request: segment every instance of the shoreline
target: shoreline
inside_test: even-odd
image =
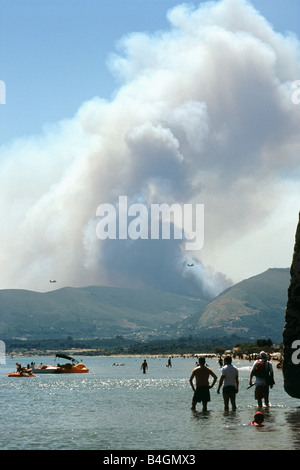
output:
[[[58,352],[74,357],[82,357],[82,361],[84,357],[95,357],[126,358],[170,358],[199,359],[200,357],[204,357],[208,359],[219,359],[220,354],[212,353],[191,353],[193,352],[179,354],[179,353],[162,354],[148,353],[143,354],[139,353],[122,354],[113,352],[108,354],[99,353],[93,354],[94,350],[79,350],[62,350]],[[27,351],[22,353],[12,352],[5,356],[11,358],[20,357],[54,357],[58,351],[56,350],[48,350],[46,351]],[[233,359],[245,360],[253,362],[253,358],[249,359],[247,355],[243,353],[242,357],[238,355]],[[270,352],[272,362],[279,363],[279,358],[275,352],[273,356]],[[220,356],[223,358],[227,355],[225,353]]]
[[[97,351],[91,350],[60,350],[60,352],[71,356],[98,357],[142,357],[165,358],[169,357],[174,358],[182,357],[187,358],[197,358],[199,357],[216,358],[219,356],[214,353],[184,353],[180,354],[176,353],[165,354],[145,353],[146,354],[138,353],[135,354],[133,353],[128,354],[124,353],[123,354],[117,353],[109,353],[105,354],[102,352],[98,354]],[[14,351],[6,355],[11,358],[17,357],[31,357],[36,356],[40,357],[47,356],[54,356],[59,351],[55,350],[49,350],[45,351],[36,351],[16,352]]]

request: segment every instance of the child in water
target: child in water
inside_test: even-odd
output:
[[[259,426],[263,426],[264,416],[265,415],[261,412],[260,411],[256,412],[254,416],[254,420],[250,423],[249,423],[250,425]]]

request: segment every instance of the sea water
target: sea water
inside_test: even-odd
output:
[[[210,390],[211,396],[207,412],[201,412],[201,404],[197,405],[196,413],[190,409],[193,392],[189,383],[189,377],[195,365],[195,358],[172,357],[172,367],[166,367],[168,358],[156,357],[147,357],[148,369],[144,375],[140,367],[144,357],[87,357],[81,358],[90,371],[86,374],[40,375],[29,378],[13,378],[5,375],[16,370],[16,361],[24,365],[33,362],[54,365],[54,357],[15,357],[6,359],[6,365],[0,365],[0,399],[1,407],[0,446],[1,450],[167,450],[285,450],[300,449],[300,401],[291,397],[284,391],[282,371],[273,364],[276,384],[270,392],[270,406],[264,409],[265,425],[259,428],[248,425],[257,410],[257,403],[254,398],[254,387],[247,390],[252,363],[245,360],[232,360],[239,371],[240,383],[236,411],[224,412],[222,394],[217,394],[217,384]],[[207,365],[220,377],[221,371],[216,358],[207,359]]]

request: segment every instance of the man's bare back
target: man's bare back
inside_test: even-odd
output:
[[[199,362],[199,367],[194,368],[191,374],[190,379],[190,383],[192,388],[194,392],[194,396],[193,396],[191,409],[194,410],[196,409],[196,402],[202,402],[203,406],[203,411],[207,411],[207,403],[210,399],[209,389],[213,387],[217,379],[216,374],[209,368],[205,366],[205,359],[200,357]],[[213,379],[212,384],[209,383],[209,378],[211,375]],[[196,381],[196,389],[193,382],[194,378]]]
[[[196,381],[196,387],[204,386],[208,386],[211,388],[214,384],[217,379],[216,375],[212,370],[205,366],[200,366],[195,368],[192,372],[191,376],[190,377],[190,382],[193,389],[194,390],[195,390],[193,382],[194,377]],[[209,378],[210,374],[212,376],[214,380],[212,385],[210,387],[209,382]]]

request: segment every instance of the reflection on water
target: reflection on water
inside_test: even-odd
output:
[[[293,439],[293,444],[295,449],[300,449],[300,407],[290,410],[286,410],[284,414],[285,421],[287,424],[290,430],[290,434],[292,439]]]
[[[165,358],[149,358],[147,374],[140,372],[141,358],[125,358],[117,360],[126,364],[121,367],[112,367],[115,358],[87,357],[84,361],[91,372],[83,376],[74,374],[53,376],[44,375],[31,378],[9,378],[4,374],[14,370],[16,359],[7,361],[7,367],[0,367],[0,399],[2,404],[0,418],[0,449],[100,449],[106,450],[139,449],[146,450],[165,449],[169,450],[232,449],[300,449],[300,413],[299,400],[289,397],[284,390],[282,372],[275,368],[275,385],[270,393],[270,407],[262,409],[265,415],[264,427],[249,426],[257,409],[253,388],[247,390],[251,365],[245,361],[234,361],[240,372],[240,386],[237,398],[237,410],[224,412],[222,394],[216,394],[217,384],[210,390],[211,400],[208,404],[208,411],[202,412],[200,403],[195,411],[190,410],[193,393],[189,383],[189,377],[195,363],[194,359],[174,358],[172,362],[173,368],[165,368]],[[221,370],[213,358],[208,364],[220,378]],[[25,359],[29,362],[34,359],[37,363],[40,358]]]

